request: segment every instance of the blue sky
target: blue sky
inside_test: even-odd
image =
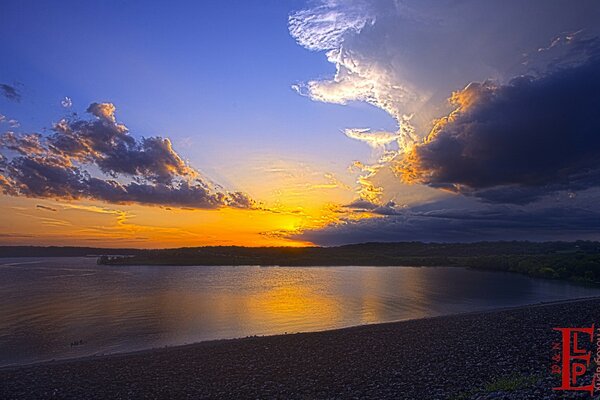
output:
[[[340,135],[340,130],[348,126],[375,126],[393,130],[395,123],[389,116],[374,107],[360,104],[348,107],[310,102],[291,90],[291,85],[316,77],[331,75],[335,68],[320,55],[298,46],[288,32],[287,19],[290,12],[303,6],[302,2],[269,1],[265,2],[186,2],[174,5],[163,2],[136,2],[108,1],[91,4],[79,1],[61,2],[60,7],[48,2],[19,1],[7,3],[0,18],[0,43],[10,57],[0,59],[3,81],[18,84],[23,95],[22,104],[3,103],[4,113],[19,120],[23,128],[32,130],[49,125],[64,113],[59,101],[66,95],[74,101],[73,110],[81,112],[92,102],[109,101],[117,106],[118,118],[139,135],[161,135],[170,137],[181,153],[201,169],[212,169],[225,156],[238,160],[252,153],[271,153],[298,159],[324,159],[335,150],[345,163],[369,153],[367,148]]]
[[[600,170],[595,112],[599,105],[600,4],[593,0],[480,1],[476,0],[355,0],[167,2],[5,1],[0,16],[0,183],[0,211],[11,215],[1,226],[6,243],[56,243],[100,240],[112,246],[110,233],[137,246],[234,243],[243,244],[335,244],[365,241],[600,238],[594,221],[600,212]],[[70,108],[60,105],[65,96],[73,100]],[[34,221],[55,230],[41,232]],[[73,211],[89,213],[85,218],[76,217]]]

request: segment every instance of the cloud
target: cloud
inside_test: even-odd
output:
[[[9,239],[18,238],[35,238],[36,236],[37,235],[30,234],[10,233],[0,233],[0,237],[3,238],[11,238]]]
[[[382,205],[378,204],[362,199],[358,199],[342,207],[350,210],[354,212],[360,212],[369,213],[377,215],[402,215],[405,211],[406,206],[401,206],[392,201],[386,202],[388,203]]]
[[[0,84],[0,94],[1,94],[8,99],[12,101],[19,102],[20,102],[21,98],[21,95],[19,91],[13,86],[7,84],[1,83]]]
[[[66,96],[61,100],[61,106],[64,108],[70,108],[73,104],[72,100],[70,97]]]
[[[345,8],[339,7],[339,3],[335,1],[325,1],[313,8],[303,10],[292,13],[289,17],[289,31],[299,44],[308,49],[317,51],[322,50],[330,50],[339,48],[348,36],[359,33],[368,24],[372,24],[375,17],[367,12],[368,2],[363,1],[357,2],[348,2]]]
[[[57,212],[57,209],[47,206],[38,204],[36,207],[37,208],[48,211]]]
[[[373,41],[377,39],[376,24],[380,21],[382,13],[393,7],[391,2],[386,5],[380,1],[376,7],[373,2],[359,1],[338,2],[334,1],[324,1],[314,7],[292,13],[289,18],[289,31],[299,44],[310,50],[326,52],[327,60],[336,66],[336,73],[332,79],[316,80],[293,86],[300,94],[305,94],[315,101],[344,104],[350,101],[364,101],[383,109],[396,119],[400,126],[399,134],[380,132],[380,135],[394,136],[387,143],[397,140],[404,142],[411,139],[412,129],[403,130],[408,115],[405,105],[418,100],[418,94],[411,88],[409,83],[400,80],[393,66],[388,60],[382,61],[374,48],[385,47],[386,43]],[[353,133],[362,133],[360,129],[350,129],[345,132],[351,138]],[[373,144],[372,140],[368,138],[367,143]]]
[[[372,210],[376,208],[378,204],[376,204],[364,199],[357,199],[348,204],[344,205],[345,208],[347,208],[355,210]]]
[[[417,0],[344,0],[318,0],[309,3],[307,8],[291,13],[288,24],[289,31],[299,44],[309,50],[324,52],[328,61],[335,65],[336,71],[331,79],[313,80],[297,86],[315,100],[343,104],[349,101],[366,101],[386,111],[400,122],[402,116],[425,111],[421,108],[431,100],[443,101],[451,91],[474,80],[491,77],[503,78],[523,67],[523,53],[529,51],[533,53],[546,43],[555,41],[561,32],[572,32],[560,40],[567,42],[581,30],[597,32],[597,19],[600,9],[594,0],[582,0],[579,7],[575,7],[567,0],[548,1],[533,0],[530,8],[517,1],[498,3],[475,0],[443,0],[432,2]],[[536,24],[530,24],[535,16]],[[507,21],[512,22],[507,30]]]
[[[320,229],[305,231],[291,237],[294,239],[307,241],[320,245],[336,245],[352,243],[371,242],[421,241],[430,242],[463,242],[489,240],[572,240],[576,238],[595,240],[600,240],[600,213],[592,210],[573,207],[550,207],[533,210],[503,206],[495,206],[476,210],[469,208],[422,210],[416,208],[406,209],[385,217],[342,221]]]
[[[347,137],[367,143],[370,146],[374,148],[385,148],[385,146],[395,141],[400,137],[395,133],[382,131],[372,132],[368,129],[346,129],[344,132]]]
[[[109,103],[94,103],[86,110],[98,118],[91,120],[77,120],[71,121],[64,119],[54,126],[54,134],[48,139],[49,145],[54,152],[77,161],[95,163],[105,173],[114,177],[123,174],[139,177],[158,183],[169,184],[175,177],[194,177],[198,174],[183,161],[179,155],[173,150],[169,139],[158,137],[143,138],[138,140],[128,134],[127,126],[117,123],[114,115],[115,107]]]
[[[550,71],[538,77],[520,76],[503,85],[490,82],[472,83],[464,89],[453,94],[451,101],[457,108],[449,115],[439,120],[423,143],[415,145],[397,165],[397,171],[405,181],[425,184],[475,196],[487,201],[505,203],[527,203],[554,192],[562,190],[582,190],[600,185],[600,120],[597,113],[600,108],[600,40],[587,41],[588,60],[574,64],[556,66]]]
[[[182,159],[174,150],[168,138],[154,137],[137,139],[130,135],[126,126],[117,122],[114,105],[110,103],[92,103],[87,111],[95,117],[88,120],[76,117],[62,120],[54,125],[52,134],[45,136],[38,134],[18,134],[8,132],[0,136],[0,147],[14,154],[11,158],[4,156],[0,159],[0,186],[5,194],[18,196],[71,199],[92,199],[115,203],[136,203],[154,205],[209,209],[227,206],[245,208],[253,208],[253,201],[245,194],[238,192],[227,192],[215,187]],[[86,166],[97,168],[104,176],[92,176]]]
[[[354,101],[366,102],[387,112],[398,124],[396,132],[382,132],[378,130],[348,129],[344,131],[348,137],[363,141],[372,147],[386,149],[381,158],[370,165],[362,164],[370,170],[358,177],[359,195],[371,201],[390,188],[377,188],[373,181],[383,168],[393,165],[422,140],[430,130],[432,121],[452,110],[445,100],[450,93],[473,82],[483,82],[490,78],[500,87],[513,85],[510,78],[532,72],[573,67],[590,47],[579,36],[598,34],[598,19],[600,8],[597,2],[582,0],[576,8],[567,0],[548,1],[538,0],[526,7],[519,1],[485,2],[477,0],[444,0],[433,2],[418,0],[380,0],[374,1],[352,0],[324,0],[311,2],[307,8],[291,14],[289,18],[289,31],[300,45],[312,51],[323,52],[327,60],[336,67],[333,76],[311,80],[293,86],[297,91],[315,101],[343,104]],[[371,188],[382,189],[377,193],[372,193]]]
[[[41,134],[29,134],[19,135],[9,131],[1,135],[0,136],[0,148],[5,148],[19,153],[22,155],[40,155],[46,152],[41,142]]]

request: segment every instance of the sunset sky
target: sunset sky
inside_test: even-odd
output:
[[[0,244],[77,245],[108,247],[168,247],[214,245],[332,245],[372,241],[435,241],[600,239],[600,3],[594,0],[482,1],[470,0],[268,1],[162,2],[5,1],[0,16],[0,131]]]

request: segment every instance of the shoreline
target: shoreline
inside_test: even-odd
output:
[[[99,360],[115,357],[135,355],[143,355],[159,351],[172,349],[193,348],[197,346],[210,343],[231,342],[245,340],[255,338],[270,338],[305,334],[334,333],[347,330],[359,329],[367,327],[373,327],[398,324],[414,321],[424,321],[445,318],[457,317],[482,314],[492,314],[498,312],[564,304],[568,304],[596,300],[600,301],[600,295],[594,296],[519,305],[470,311],[451,314],[444,314],[424,317],[356,325],[313,331],[303,331],[280,334],[256,335],[241,337],[201,340],[196,342],[159,347],[151,347],[138,350],[110,353],[95,354],[79,357],[59,358],[22,364],[11,364],[0,367],[0,373],[6,370],[17,370],[22,368],[42,366],[50,366],[80,361]]]
[[[475,398],[564,398],[564,394],[551,391],[557,379],[549,373],[551,342],[557,338],[552,328],[558,326],[585,326],[600,322],[600,297],[596,296],[400,321],[361,325],[324,331],[206,341],[185,345],[5,367],[0,368],[0,397],[9,399],[30,398],[48,398],[53,393],[60,398],[196,397],[207,398],[237,397],[334,398],[356,397],[397,398]],[[499,397],[496,388],[512,388]],[[503,380],[513,379],[512,386],[497,384]]]

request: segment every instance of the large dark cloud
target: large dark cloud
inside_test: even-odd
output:
[[[13,86],[7,84],[1,83],[0,84],[0,94],[7,98],[7,99],[18,102],[21,100],[21,95],[17,89]]]
[[[215,188],[206,181],[174,151],[169,140],[161,137],[154,137],[137,139],[130,135],[127,128],[115,120],[115,106],[109,103],[94,103],[86,110],[95,117],[89,120],[77,118],[65,119],[54,125],[52,135],[6,133],[0,136],[0,147],[13,154],[12,158],[2,155],[0,159],[0,186],[3,192],[10,195],[45,198],[80,199],[85,198],[117,203],[134,203],[195,208],[216,208],[224,206],[247,208],[254,206],[252,200],[245,194],[238,192],[226,192]],[[100,170],[104,176],[91,176],[85,166],[92,166]]]
[[[558,190],[579,190],[600,186],[600,119],[598,115],[600,108],[600,40],[589,39],[575,44],[569,58],[564,62],[556,61],[549,72],[537,77],[525,76],[515,78],[505,85],[497,85],[489,82],[472,84],[454,95],[452,101],[459,107],[451,115],[439,121],[426,141],[413,149],[399,166],[398,171],[405,180],[449,189],[497,203],[528,203]],[[575,50],[581,57],[573,57]]]
[[[495,205],[476,210],[469,208],[408,209],[404,210],[396,210],[395,214],[382,217],[357,220],[349,220],[330,225],[322,229],[308,230],[292,238],[309,241],[321,245],[337,245],[350,243],[373,242],[420,241],[431,242],[471,242],[485,240],[563,240],[583,239],[600,240],[600,212],[576,207],[546,207],[533,210],[501,205]]]

